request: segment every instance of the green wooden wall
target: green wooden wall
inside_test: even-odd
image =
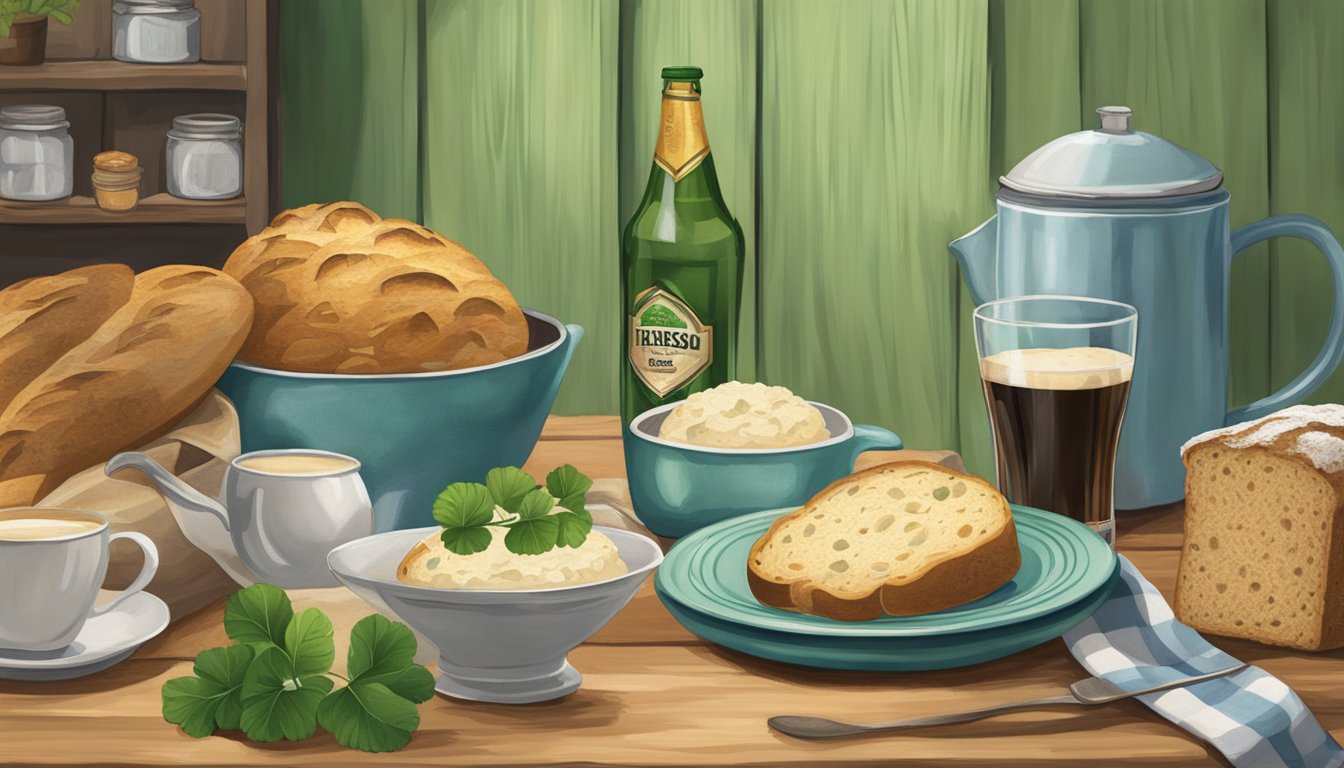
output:
[[[705,116],[728,202],[749,240],[741,371],[900,431],[911,446],[960,448],[974,469],[988,470],[990,453],[968,322],[972,305],[945,245],[992,214],[995,180],[1029,151],[1060,134],[1093,126],[1095,106],[1122,103],[1135,108],[1137,126],[1199,151],[1225,170],[1236,225],[1279,212],[1309,212],[1344,232],[1344,92],[1335,75],[1344,69],[1344,4],[1333,0],[325,0],[280,0],[280,58],[284,203],[355,197],[387,214],[416,218],[473,248],[515,291],[520,300],[589,330],[557,403],[558,413],[611,413],[616,405],[619,234],[647,179],[658,111],[659,67],[692,62],[705,68]],[[1288,381],[1313,357],[1323,337],[1330,298],[1320,257],[1305,244],[1280,240],[1245,253],[1233,266],[1231,398],[1243,404]],[[1337,374],[1315,400],[1344,401],[1344,374]]]

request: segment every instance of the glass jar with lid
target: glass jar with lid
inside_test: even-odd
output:
[[[13,200],[32,201],[49,201],[71,196],[73,189],[73,140],[68,133],[69,123],[62,107],[46,105],[16,105],[0,108],[0,197]]]
[[[175,117],[168,135],[166,149],[167,187],[170,194],[177,197],[191,199],[226,199],[238,196],[242,190],[242,124],[238,117],[225,114],[203,113]]]
[[[200,61],[200,11],[195,8],[194,0],[117,0],[113,4],[113,57],[117,60],[142,63],[186,63]]]

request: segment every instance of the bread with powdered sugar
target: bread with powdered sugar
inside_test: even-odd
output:
[[[1262,419],[1208,432],[1189,441],[1181,450],[1186,469],[1185,535],[1177,580],[1175,611],[1182,621],[1202,631],[1306,650],[1323,650],[1344,646],[1344,405],[1317,405],[1290,407]]]

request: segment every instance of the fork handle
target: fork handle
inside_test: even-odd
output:
[[[1009,712],[1061,705],[1080,705],[1079,701],[1070,694],[998,705],[956,713],[930,716],[901,721],[866,725],[840,722],[823,718],[796,716],[780,716],[770,718],[768,722],[774,728],[785,734],[799,738],[818,739],[968,722],[990,717]]]

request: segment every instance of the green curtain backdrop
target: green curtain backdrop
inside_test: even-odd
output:
[[[558,414],[613,413],[617,407],[619,234],[647,179],[658,114],[659,68],[670,63],[695,63],[706,69],[704,110],[727,201],[749,237],[741,375],[779,384],[900,432],[913,447],[961,449],[973,470],[988,471],[991,456],[970,334],[970,301],[945,245],[992,214],[996,179],[1035,147],[1057,136],[1094,125],[1096,106],[1121,103],[1135,108],[1137,126],[1205,154],[1225,171],[1236,225],[1281,212],[1312,213],[1344,233],[1344,92],[1334,75],[1344,70],[1344,3],[1332,0],[281,0],[279,40],[284,204],[355,198],[385,213],[418,219],[473,248],[524,302],[588,329],[556,405]],[[1330,289],[1320,257],[1304,243],[1279,240],[1238,257],[1232,280],[1232,399],[1245,404],[1291,379],[1314,355],[1324,336]],[[1344,401],[1344,374],[1337,374],[1314,400]]]

